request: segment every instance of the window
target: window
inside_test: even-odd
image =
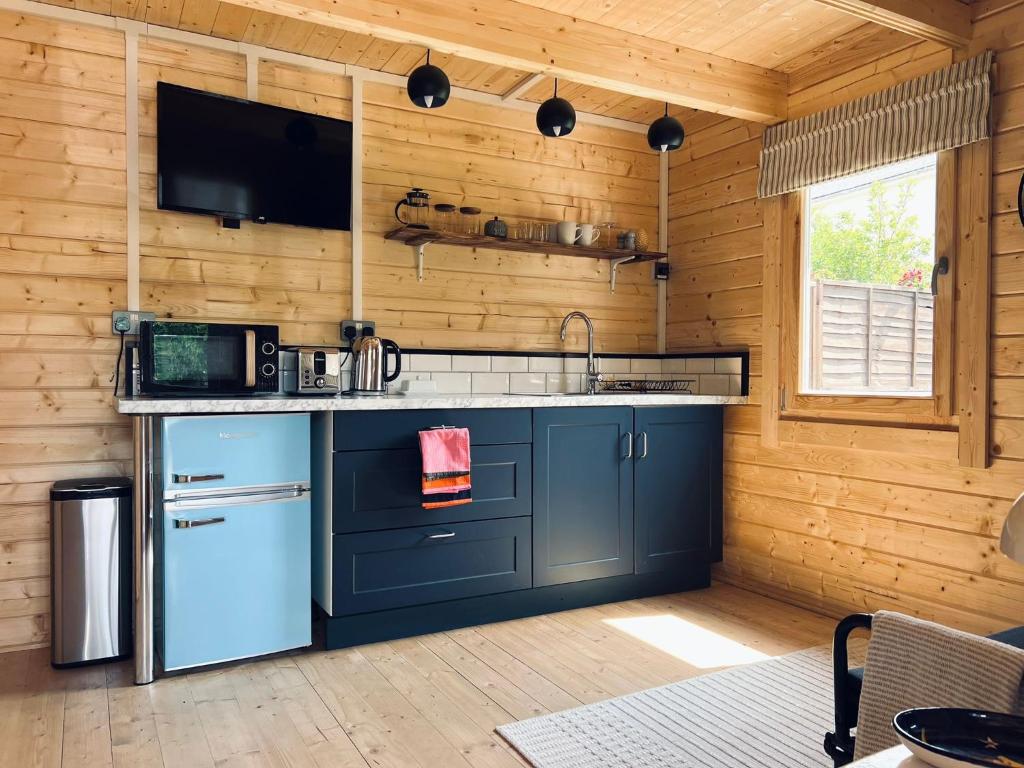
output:
[[[959,354],[953,319],[961,311],[953,300],[959,262],[954,258],[966,221],[958,218],[958,207],[968,188],[957,180],[969,178],[954,149],[893,164],[770,198],[765,201],[765,346],[765,360],[778,359],[777,386],[762,434],[771,429],[771,414],[782,420],[809,420],[880,424],[898,423],[946,429],[957,427],[954,356]],[[932,294],[933,267],[937,262],[946,268],[938,270]]]
[[[800,392],[812,394],[913,396],[928,397],[933,394],[934,302],[931,285],[936,256],[936,188],[937,156],[932,154],[811,186],[804,193],[801,283]]]

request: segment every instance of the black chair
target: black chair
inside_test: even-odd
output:
[[[872,614],[853,614],[840,621],[835,631],[833,642],[833,664],[835,723],[835,731],[826,733],[824,740],[824,749],[827,755],[833,759],[836,768],[846,765],[853,761],[855,739],[850,732],[856,726],[863,678],[863,668],[850,669],[848,662],[848,640],[851,633],[858,628],[870,629],[872,622]],[[1024,625],[994,634],[990,638],[1024,650]]]

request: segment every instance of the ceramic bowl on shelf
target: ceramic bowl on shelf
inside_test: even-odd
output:
[[[893,726],[902,742],[918,759],[937,768],[970,768],[974,766],[999,766],[1003,768],[1024,768],[1024,718],[986,711],[948,708],[919,708],[902,711],[894,717]]]

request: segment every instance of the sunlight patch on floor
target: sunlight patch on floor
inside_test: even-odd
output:
[[[602,619],[616,629],[698,668],[707,669],[744,664],[769,659],[768,655],[673,615],[666,614],[618,619]]]

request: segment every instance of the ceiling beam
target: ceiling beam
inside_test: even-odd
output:
[[[972,20],[970,7],[956,0],[816,0],[820,4],[841,10],[868,21],[920,38],[956,48],[965,47],[972,37]]]
[[[526,93],[538,83],[545,79],[546,76],[542,73],[536,73],[527,75],[501,95],[502,101],[507,101],[521,98]]]
[[[685,48],[510,0],[488,0],[482,3],[469,0],[225,0],[229,3],[376,37],[394,42],[413,44],[478,61],[558,77],[581,84],[770,124],[786,119],[787,76],[782,73]]]

